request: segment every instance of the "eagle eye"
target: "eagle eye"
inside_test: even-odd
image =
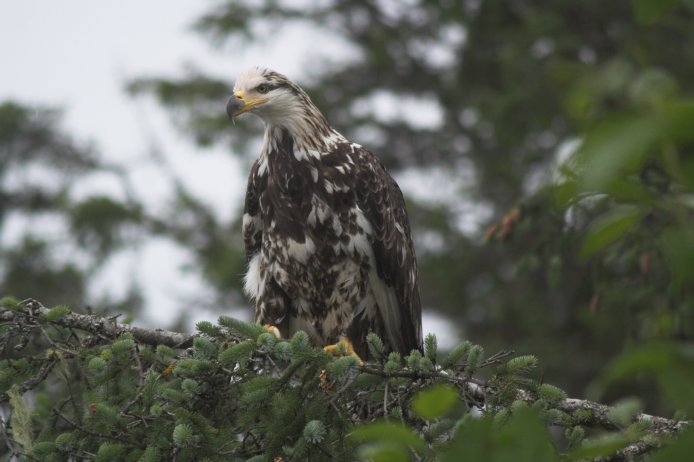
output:
[[[257,87],[257,91],[262,94],[265,94],[269,92],[270,90],[270,86],[266,84],[262,84]]]

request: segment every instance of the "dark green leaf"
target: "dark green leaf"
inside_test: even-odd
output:
[[[435,385],[420,392],[412,399],[412,409],[419,417],[425,420],[429,420],[437,418],[441,416],[451,409],[458,401],[458,393],[455,388],[449,385]]]
[[[424,451],[425,447],[424,443],[421,438],[410,429],[399,424],[381,421],[364,425],[357,428],[349,435],[351,439],[357,442],[368,442],[377,441],[386,442],[395,446],[405,448],[411,447],[418,452]]]
[[[559,457],[546,426],[531,408],[521,409],[500,427],[494,425],[492,418],[469,418],[463,423],[454,437],[448,450],[444,452],[442,460],[446,462],[475,462],[479,461],[502,462],[541,462],[558,461]]]
[[[565,460],[572,461],[576,460],[593,459],[593,458],[609,456],[614,454],[619,450],[630,444],[634,440],[623,435],[611,434],[600,438],[589,440],[585,440],[581,446],[571,451],[565,455]]]
[[[607,121],[589,133],[578,153],[579,161],[585,170],[582,176],[582,188],[591,191],[603,191],[611,185],[613,181],[621,179],[626,175],[638,171],[648,151],[665,131],[665,122],[662,118],[650,115],[631,115]]]
[[[650,461],[653,462],[686,462],[690,461],[694,452],[694,428],[689,428],[676,438],[674,442],[655,453]]]
[[[643,211],[635,207],[630,207],[624,206],[611,211],[608,215],[604,216],[592,225],[583,243],[580,254],[584,257],[589,257],[617,240],[642,217]]]
[[[634,5],[636,18],[639,23],[647,25],[656,22],[663,16],[680,5],[681,1],[679,0],[635,0]]]

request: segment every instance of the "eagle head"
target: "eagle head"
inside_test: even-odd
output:
[[[228,116],[232,119],[248,111],[260,117],[268,126],[286,128],[292,135],[301,137],[311,132],[317,132],[324,136],[330,132],[329,124],[323,115],[315,106],[309,97],[300,87],[278,72],[264,68],[254,67],[242,73],[237,79],[233,90],[234,94],[229,100],[226,108]]]
[[[302,108],[304,101],[303,97],[308,98],[302,90],[283,75],[271,70],[255,67],[246,71],[239,76],[234,86],[234,94],[227,103],[227,114],[231,119],[246,112],[253,112],[267,122],[271,122],[291,115]]]

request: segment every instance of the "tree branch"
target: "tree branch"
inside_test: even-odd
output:
[[[632,422],[648,422],[649,426],[645,433],[642,437],[620,450],[607,460],[613,462],[633,460],[635,456],[644,454],[661,446],[663,437],[673,437],[688,428],[692,423],[688,421],[678,421],[642,413],[633,416]],[[360,369],[364,373],[391,378],[408,378],[414,380],[429,380],[434,378],[447,381],[461,389],[468,401],[473,402],[475,406],[483,407],[489,397],[494,395],[495,390],[483,382],[476,379],[452,375],[443,370],[433,370],[428,372],[414,371],[401,371],[387,372],[364,364]],[[554,404],[555,408],[570,415],[580,412],[588,416],[588,419],[582,418],[582,425],[593,428],[600,427],[610,430],[622,430],[619,426],[609,418],[612,408],[606,405],[586,400],[571,398],[567,398]],[[537,400],[536,396],[528,391],[520,388],[517,391],[517,398],[531,404]]]
[[[108,439],[128,444],[135,447],[143,447],[142,443],[140,443],[123,438],[117,435],[111,435],[103,433],[96,432],[78,424],[74,422],[67,417],[57,409],[53,408],[53,413],[58,416],[73,428],[90,435],[95,437]]]
[[[612,408],[606,405],[586,400],[567,398],[558,404],[557,408],[565,413],[572,414],[578,411],[588,411],[592,419],[585,424],[589,426],[602,426],[608,429],[612,429],[616,430],[621,429],[609,417]],[[677,434],[690,426],[692,422],[686,421],[677,421],[661,417],[643,413],[639,413],[632,419],[632,423],[637,422],[648,422],[650,425],[648,432],[662,434]]]
[[[94,315],[86,315],[71,312],[51,322],[62,327],[80,329],[102,337],[115,338],[126,333],[131,333],[137,342],[148,345],[164,345],[177,348],[186,348],[192,345],[194,335],[185,333],[174,332],[161,329],[151,329],[119,323],[115,319]],[[0,308],[0,321],[19,322],[23,319],[30,318],[36,318],[47,314],[49,310],[36,300],[30,299],[21,302],[22,309],[16,310],[9,310]]]
[[[103,339],[113,339],[125,333],[131,333],[138,343],[154,346],[161,345],[183,349],[191,345],[194,335],[157,329],[149,329],[118,323],[115,319],[94,315],[84,315],[71,312],[49,322],[55,326],[78,329]],[[484,407],[490,397],[494,397],[497,390],[485,381],[441,369],[437,366],[427,371],[406,369],[389,372],[374,364],[367,364],[359,367],[359,372],[386,378],[406,378],[421,385],[437,381],[445,381],[455,385],[473,406]],[[661,445],[662,437],[677,435],[692,424],[687,421],[678,421],[642,413],[633,417],[632,422],[648,422],[649,426],[642,437],[624,448],[609,460],[629,460],[637,455],[643,454]],[[581,413],[580,425],[594,428],[599,427],[609,430],[622,430],[619,425],[610,419],[612,408],[606,405],[582,399],[567,398],[552,404],[554,408],[572,416]],[[13,309],[0,308],[0,320],[22,327],[39,327],[50,310],[35,300],[29,299]],[[46,378],[57,361],[53,360],[43,366],[37,374],[19,387],[22,392],[32,389]],[[516,398],[532,404],[537,401],[537,397],[533,391],[519,387],[516,391]],[[288,380],[302,361],[296,361],[282,371],[284,380]],[[400,400],[397,390],[386,389],[383,400],[385,416],[387,412],[388,395],[392,394]],[[488,359],[482,366],[494,364],[510,353],[502,352],[497,356]],[[119,439],[112,435],[98,435],[114,439]],[[343,390],[352,384],[353,380],[346,383]],[[63,415],[58,414],[63,420],[67,420]]]

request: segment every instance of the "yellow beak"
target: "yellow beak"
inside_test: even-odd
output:
[[[239,115],[249,111],[258,106],[268,101],[269,100],[266,98],[245,99],[243,91],[238,91],[235,95],[231,97],[227,104],[226,110],[230,120]]]

